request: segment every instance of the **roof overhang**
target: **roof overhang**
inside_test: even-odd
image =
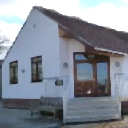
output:
[[[63,38],[73,38],[85,46],[85,49],[86,53],[94,54],[107,56],[114,57],[123,57],[124,55],[125,54],[121,54],[117,52],[116,53],[113,51],[106,50],[102,51],[102,49],[98,48],[100,49],[93,47],[95,46],[92,46],[85,40],[78,36],[73,32],[67,28],[59,24],[58,26],[59,30],[59,36]]]
[[[123,57],[124,55],[116,53],[103,51],[98,50],[94,49],[90,51],[86,49],[86,45],[85,48],[86,50],[84,51],[91,54],[102,55],[112,57]]]

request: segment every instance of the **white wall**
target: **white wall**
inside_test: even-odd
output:
[[[75,97],[74,96],[74,68],[73,53],[76,52],[85,52],[85,48],[84,45],[83,45],[77,41],[73,39],[60,38],[60,66],[61,76],[68,75],[68,88],[70,95],[71,98]],[[63,68],[63,63],[66,62],[68,63],[68,67],[67,69]],[[64,87],[63,89],[65,89]]]
[[[69,75],[70,81],[69,79],[69,84],[71,88],[70,91],[70,96],[73,97],[74,97],[74,68],[73,53],[76,52],[85,52],[85,46],[80,43],[77,41],[73,39],[69,41],[69,67],[70,65]]]
[[[123,76],[119,76],[118,79],[118,83],[120,91],[119,93],[122,100],[128,100],[128,55],[125,55],[122,59],[121,63],[122,65],[122,72],[124,75]]]
[[[42,64],[43,70],[43,77],[68,76],[69,80],[68,81],[68,86],[71,98],[74,97],[74,74],[73,53],[76,52],[85,52],[85,46],[73,39],[69,39],[59,38],[58,29],[58,25],[54,22],[39,12],[35,10],[32,10],[23,29],[20,33],[16,41],[16,42],[10,52],[3,64],[2,77],[2,98],[10,98],[17,99],[15,98],[28,99],[36,99],[40,98],[41,95],[45,96],[58,97],[63,95],[64,87],[65,86],[55,86],[54,80],[49,81],[45,80],[43,82],[35,83],[31,83],[31,57],[37,56],[41,55],[43,60],[42,59],[43,66]],[[114,74],[119,73],[124,73],[128,74],[128,65],[127,67],[128,62],[128,58],[125,57],[121,58],[111,57],[110,60],[110,68],[111,84],[112,96],[115,96],[115,85]],[[9,63],[16,60],[18,60],[18,84],[10,85],[9,82],[10,82],[9,77]],[[125,91],[125,96],[128,95],[126,88],[128,91],[128,82],[125,82],[126,85],[124,89]],[[67,69],[63,67],[63,66],[64,61],[68,63],[68,67]],[[117,68],[115,64],[117,61],[121,63],[121,66]],[[25,69],[25,73],[20,72],[23,69]]]
[[[2,93],[3,91],[2,97],[5,98],[16,98],[35,99],[40,98],[41,95],[48,96],[60,96],[59,89],[55,86],[54,81],[48,82],[45,80],[42,82],[35,83],[31,83],[31,57],[39,56],[40,55],[42,56],[43,70],[43,77],[49,77],[60,76],[60,70],[59,66],[60,66],[59,46],[58,25],[54,22],[39,12],[33,9],[27,19],[27,21],[23,29],[20,33],[11,51],[3,64],[3,81],[2,86],[3,84]],[[9,82],[9,63],[16,60],[18,60],[18,84],[14,84],[10,85]],[[25,73],[20,72],[23,69],[25,69]],[[36,26],[34,29],[34,25]]]
[[[115,81],[114,76],[116,74],[123,73],[123,70],[122,72],[124,58],[120,57],[119,58],[117,57],[110,57],[110,72],[111,86],[111,96],[114,97],[115,95],[115,83],[116,85]],[[120,63],[120,66],[118,67],[116,67],[115,63],[118,62]]]
[[[116,57],[111,57],[110,60],[110,70],[111,80],[111,84],[112,96],[116,96],[115,90],[116,82],[115,84],[116,80],[114,79],[114,75],[120,73],[125,75],[118,75],[116,76],[117,80],[117,84],[119,84],[116,86],[119,86],[119,93],[121,100],[125,100],[127,99],[128,101],[128,56],[126,55],[123,57],[118,58]],[[115,64],[116,62],[120,62],[120,67],[116,67]]]
[[[69,44],[68,39],[59,38],[59,40],[60,44],[59,42],[60,51],[59,49],[60,55],[60,75],[64,80],[64,85],[62,86],[57,87],[59,88],[61,94],[63,95],[63,94],[67,87],[69,87],[69,83],[67,79],[66,81],[66,77],[70,76],[69,75],[69,66],[66,68],[63,67],[63,63],[68,63],[69,65],[69,54],[68,56],[69,52]]]
[[[65,39],[60,38],[60,64],[61,68],[60,69],[62,77],[64,75],[68,75],[69,77],[68,87],[70,91],[70,97],[73,98],[74,96],[74,70],[73,57],[73,53],[76,52],[85,52],[85,46],[73,39],[69,39],[63,38]],[[128,59],[125,58],[127,57],[110,57],[110,71],[111,87],[111,96],[114,97],[115,95],[115,84],[116,84],[115,82],[114,75],[120,73],[127,73],[128,75],[128,72],[126,71],[128,71],[126,67],[128,67],[127,65],[128,63]],[[68,62],[69,66],[67,69],[64,69],[62,66],[63,62]],[[125,85],[123,91],[124,93],[125,91],[124,95],[126,96],[126,90],[128,90],[128,82],[126,87]],[[120,63],[120,67],[116,67],[115,63],[118,62]],[[128,91],[127,94],[128,96]]]

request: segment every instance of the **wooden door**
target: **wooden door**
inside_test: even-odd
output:
[[[75,97],[88,97],[105,96],[109,96],[111,92],[110,79],[110,70],[109,61],[109,57],[99,56],[100,55],[94,57],[90,59],[89,59],[87,55],[81,54],[75,54],[74,57],[74,82],[75,86],[74,87],[75,93]]]

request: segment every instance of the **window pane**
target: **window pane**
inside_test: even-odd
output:
[[[32,58],[32,81],[36,81],[34,82],[42,80],[43,75],[42,74],[42,57],[41,56],[37,56],[39,57]]]
[[[99,87],[98,90],[103,92],[107,92],[108,88],[108,73],[107,75],[108,70],[107,63],[98,63],[97,66],[97,82]]]
[[[87,60],[87,58],[82,54],[76,54],[75,57],[76,60]]]
[[[10,83],[15,84],[18,82],[18,62],[16,60],[15,62],[11,62],[10,65]]]
[[[32,58],[33,63],[34,62],[38,62],[42,61],[42,57],[34,57],[36,58]]]
[[[11,67],[17,66],[18,62],[12,62],[11,65]]]
[[[93,90],[93,68],[92,64],[88,63],[81,63],[77,64],[77,91],[78,95],[88,95],[92,94]]]
[[[15,82],[18,82],[18,67],[15,67],[15,71],[14,69],[15,73],[14,71],[15,78],[14,76],[15,79]]]
[[[36,76],[36,64],[34,62],[32,65],[32,80],[36,80],[37,79]]]
[[[12,83],[13,79],[13,68],[10,68],[10,83]]]
[[[38,63],[38,79],[41,80],[42,80],[43,76],[42,71],[42,62]]]
[[[81,64],[77,64],[77,80],[84,81],[91,81],[93,78],[93,69],[91,64],[87,63],[79,63]]]

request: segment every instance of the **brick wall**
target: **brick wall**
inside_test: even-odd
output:
[[[62,97],[43,97],[40,99],[4,99],[2,100],[3,104],[3,107],[6,108],[11,108],[24,109],[28,109],[33,106],[40,106],[41,104],[45,105],[60,106],[62,107],[63,106],[62,103],[63,105]]]
[[[38,99],[2,99],[3,107],[6,108],[10,108],[23,109],[29,109],[31,105],[32,106],[34,104],[39,104],[40,102],[40,100]]]
[[[3,107],[5,108],[9,108],[24,109],[29,109],[31,105],[36,104],[37,106],[40,102],[40,99],[4,99],[2,100],[3,104]],[[122,109],[122,113],[124,114],[128,114],[128,101],[123,101],[121,104]]]

